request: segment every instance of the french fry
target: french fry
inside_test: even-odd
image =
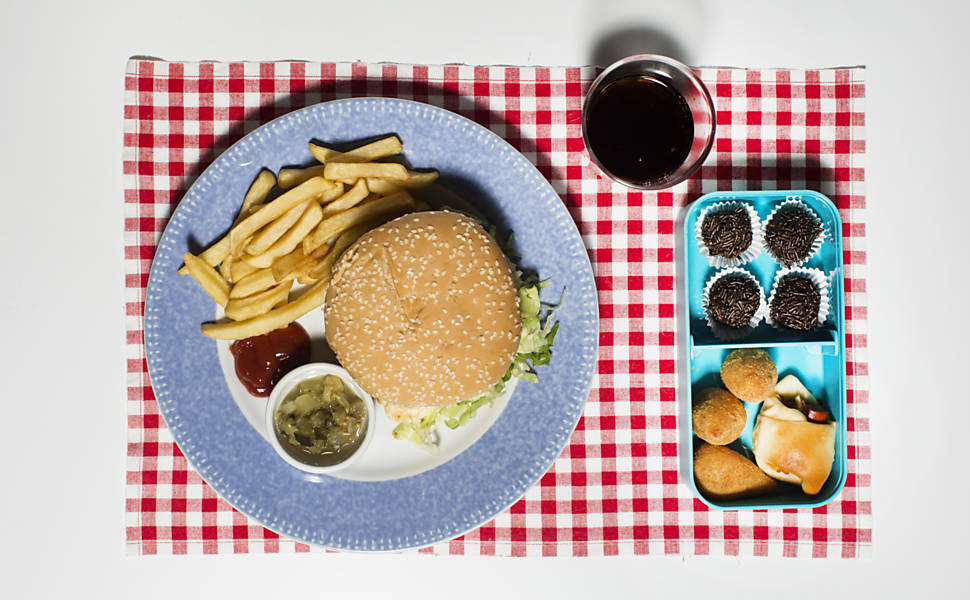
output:
[[[290,209],[284,214],[261,229],[245,247],[245,252],[253,256],[262,254],[273,245],[288,231],[295,225],[306,211],[308,206],[316,203],[310,199]]]
[[[398,183],[403,187],[409,189],[417,189],[425,187],[429,185],[438,179],[439,175],[438,171],[418,171],[408,170],[407,172],[408,178]]]
[[[389,195],[397,192],[403,189],[419,189],[427,186],[436,181],[439,175],[438,171],[430,171],[424,172],[407,170],[407,179],[394,181],[370,177],[366,179],[369,191],[385,195]]]
[[[319,176],[323,176],[324,165],[314,165],[314,166],[303,168],[285,168],[281,169],[277,178],[279,187],[283,189],[288,189],[300,184],[313,177]]]
[[[330,277],[328,273],[308,289],[297,299],[260,315],[240,321],[217,322],[203,323],[200,330],[204,335],[217,339],[231,340],[242,339],[263,334],[288,325],[310,311],[320,306],[324,303]]]
[[[292,279],[285,276],[295,270],[297,266],[307,259],[307,255],[303,251],[302,244],[299,244],[296,248],[286,255],[276,258],[270,267],[276,282],[281,282],[287,279]]]
[[[424,205],[411,197],[407,190],[428,185],[438,177],[437,172],[413,172],[404,165],[400,140],[393,135],[342,153],[311,142],[309,151],[320,164],[309,167],[282,169],[277,176],[267,170],[261,171],[251,185],[230,230],[198,256],[187,253],[181,273],[190,273],[216,302],[223,306],[228,320],[201,325],[202,333],[212,338],[230,340],[260,335],[287,325],[323,303],[333,268],[340,257],[362,234],[390,220]],[[309,286],[302,295],[289,302],[289,293],[296,281]],[[275,186],[285,191],[273,200],[266,202]]]
[[[230,282],[232,281],[231,276],[231,269],[232,265],[235,261],[233,255],[228,255],[219,265],[217,270],[221,277],[226,280]]]
[[[388,180],[375,178],[367,178],[366,180],[368,188],[371,192],[385,196],[388,196],[399,192],[404,189],[400,182],[393,182]]]
[[[198,257],[210,266],[214,267],[222,262],[229,253],[230,247],[230,240],[228,235],[222,238],[214,244],[201,253]],[[185,265],[179,269],[178,274],[190,274],[189,266]]]
[[[368,187],[371,191],[385,195],[404,189],[418,189],[426,187],[438,179],[439,173],[436,171],[428,171],[424,172],[408,170],[406,179],[397,181],[392,181],[381,179],[371,178],[367,178]]]
[[[233,223],[233,227],[251,214],[258,206],[264,202],[269,192],[275,184],[276,178],[272,172],[265,169],[259,173],[247,192],[242,205]],[[230,253],[230,241],[224,237],[201,254],[200,257],[208,264],[214,267],[221,264]],[[181,274],[188,274],[188,266],[184,266],[177,272]],[[227,279],[228,266],[224,269],[220,269],[220,273]]]
[[[228,282],[220,276],[218,272],[211,266],[207,264],[204,260],[189,253],[185,253],[183,259],[190,275],[198,282],[206,293],[221,306],[226,306],[229,298],[230,287]]]
[[[341,154],[339,151],[310,142],[308,145],[310,153],[318,162],[323,163],[327,162],[332,157]]]
[[[259,255],[247,257],[243,259],[253,266],[261,268],[270,267],[275,259],[293,251],[301,242],[317,225],[323,219],[323,212],[319,204],[315,202],[309,202],[308,206],[295,224],[272,245]]]
[[[309,280],[316,281],[326,276],[329,281],[330,272],[333,266],[347,248],[362,235],[370,230],[375,226],[374,223],[366,223],[349,229],[343,232],[335,241],[329,252],[302,276]]]
[[[273,276],[272,270],[268,268],[256,270],[242,278],[234,284],[229,292],[229,299],[245,297],[272,287],[278,283]]]
[[[264,226],[280,217],[294,207],[308,200],[314,199],[320,194],[335,185],[319,177],[314,177],[285,193],[274,200],[265,204],[258,210],[230,230],[229,234],[217,242],[217,246],[225,243],[227,253],[240,247],[243,242]],[[213,264],[217,264],[225,257],[224,253],[219,261]]]
[[[230,299],[224,308],[226,316],[236,321],[248,319],[267,312],[279,305],[286,303],[289,292],[293,284],[293,280],[287,280],[265,291],[243,298]]]
[[[398,154],[403,151],[403,146],[396,135],[392,135],[364,145],[349,151],[330,156],[320,162],[329,163],[360,163],[369,162],[392,155]]]
[[[304,238],[304,252],[308,254],[312,251],[342,232],[355,226],[375,219],[386,213],[390,213],[411,205],[412,197],[405,190],[397,194],[377,199],[351,208],[343,212],[329,217],[320,222],[312,234]]]
[[[376,163],[372,162],[362,163],[351,163],[327,162],[324,167],[324,178],[332,180],[354,179],[361,178],[377,178],[393,180],[404,180],[408,178],[407,169],[402,165],[395,163]]]
[[[228,279],[235,284],[245,277],[258,269],[240,260],[236,260],[232,259],[230,270],[231,275]]]
[[[345,186],[343,182],[334,182],[334,187],[321,194],[318,198],[318,203],[322,206],[334,200],[344,194]]]
[[[323,208],[323,216],[327,217],[348,209],[360,203],[368,196],[369,192],[366,181],[360,178],[350,190]]]
[[[283,281],[297,275],[304,273],[309,270],[316,261],[326,255],[330,250],[330,245],[324,244],[309,254],[305,254],[301,245],[288,254],[277,259],[271,267],[275,281]]]
[[[256,208],[264,203],[269,194],[276,182],[276,177],[270,170],[262,169],[250,187],[245,196],[241,207],[233,225],[237,224],[254,212]]]

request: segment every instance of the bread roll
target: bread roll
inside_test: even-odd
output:
[[[741,434],[746,424],[747,416],[743,403],[736,397],[728,391],[718,388],[705,388],[692,396],[692,422],[693,432],[704,441],[716,445],[726,445],[737,439]]]
[[[721,368],[721,379],[727,389],[733,394],[742,400],[748,402],[760,402],[772,394],[778,381],[778,375],[776,365],[769,355],[764,350],[756,348],[741,348],[730,352],[723,362]]]
[[[703,495],[711,499],[722,500],[746,498],[767,493],[773,490],[776,485],[775,481],[762,472],[753,462],[728,447],[703,443],[695,450],[693,468],[696,485]]]
[[[478,397],[489,390],[506,374],[519,346],[522,324],[514,278],[507,258],[487,232],[470,218],[452,212],[434,211],[409,214],[366,233],[343,254],[334,268],[324,307],[326,339],[339,361],[362,387],[388,408],[388,416],[402,421],[427,412],[428,407],[443,406]]]

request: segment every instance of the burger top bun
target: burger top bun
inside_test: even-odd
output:
[[[521,333],[518,297],[508,260],[493,239],[473,220],[453,212],[431,211],[405,215],[368,232],[349,248],[335,265],[325,304],[325,337],[340,363],[368,392],[388,407],[389,415],[403,418],[421,407],[441,406],[475,398],[489,390],[507,371],[516,353]]]

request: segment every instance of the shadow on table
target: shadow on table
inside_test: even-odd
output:
[[[834,165],[817,155],[795,154],[778,156],[755,153],[740,155],[736,153],[717,157],[716,162],[706,164],[690,178],[686,200],[680,215],[681,219],[692,202],[704,194],[715,191],[810,189],[824,194],[834,200],[836,175]]]
[[[640,54],[657,54],[667,56],[689,65],[689,60],[686,50],[677,40],[674,36],[652,25],[626,26],[611,30],[596,40],[591,51],[591,64],[601,67],[605,67],[624,57]]]

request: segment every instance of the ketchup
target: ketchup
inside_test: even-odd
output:
[[[311,350],[310,337],[303,327],[294,322],[288,326],[263,335],[238,340],[230,345],[230,351],[235,359],[235,370],[238,378],[252,395],[267,398],[277,382],[291,370],[309,362]]]

